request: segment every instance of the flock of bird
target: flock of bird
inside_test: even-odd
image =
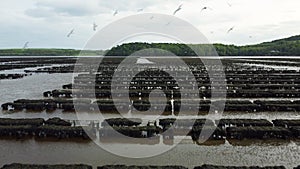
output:
[[[182,8],[183,4],[180,5],[174,10],[173,15],[177,15],[175,14],[178,13],[181,9],[182,11]],[[72,31],[71,29],[67,35],[68,39],[69,38],[75,33],[75,29],[73,27]],[[207,6],[205,6],[200,10],[201,14],[204,10],[213,10],[213,9]],[[92,26],[93,31],[97,31],[97,29],[98,25],[94,22]],[[28,47],[30,42],[26,41],[23,47],[23,49],[29,48]],[[227,34],[234,30],[234,26],[232,27],[227,30]],[[114,16],[118,15],[119,11],[117,10],[116,9],[113,13],[113,17]],[[145,9],[141,8],[137,10],[137,12],[141,12]],[[228,6],[231,7],[233,6],[231,4],[227,2]],[[154,16],[152,16],[149,18],[150,20],[154,19]],[[165,25],[168,25],[172,22],[169,22]],[[211,33],[213,33],[212,31]],[[249,37],[250,39],[250,36]],[[252,36],[251,37],[252,39]]]

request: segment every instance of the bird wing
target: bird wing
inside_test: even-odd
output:
[[[173,16],[174,15],[181,9],[179,8],[177,9],[173,12]]]
[[[118,11],[116,10],[113,15],[114,16],[118,14]]]
[[[174,16],[178,11],[180,11],[182,8],[182,4],[180,5],[179,6],[173,13]]]
[[[27,48],[29,43],[30,42],[26,42],[23,47],[23,49]]]
[[[98,25],[94,23],[93,26],[93,30],[95,31]]]
[[[173,13],[173,15],[175,15],[177,11],[177,8]]]
[[[72,29],[67,36],[67,37],[71,37],[69,36],[74,33],[74,29]]]
[[[234,29],[234,27],[230,28],[227,32],[228,33]]]

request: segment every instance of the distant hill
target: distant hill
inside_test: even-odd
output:
[[[219,56],[300,56],[300,36],[295,36],[287,38],[276,40],[269,42],[265,42],[260,44],[252,45],[241,46],[218,44],[213,44]],[[161,51],[159,54],[157,50],[151,50],[151,48],[157,48],[171,52],[178,56],[193,56],[197,55],[185,44],[165,43],[135,43],[130,43],[124,44],[114,47],[105,54],[108,56],[126,56],[130,55],[139,50],[148,49],[146,55],[161,55],[163,56],[168,55],[168,52]],[[195,45],[191,45],[199,50],[197,50],[203,56],[207,55],[209,56],[212,52],[212,46],[203,44]]]

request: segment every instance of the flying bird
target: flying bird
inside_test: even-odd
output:
[[[142,12],[143,10],[143,8],[141,8],[136,11],[138,12]]]
[[[26,42],[25,43],[23,47],[23,49],[29,48],[28,47],[29,42],[28,41]]]
[[[115,10],[114,14],[113,12],[113,16],[116,16],[118,14],[118,10]]]
[[[232,27],[226,32],[229,33],[232,31],[233,31],[234,27]]]
[[[153,16],[151,16],[150,19],[151,20],[155,17]]]
[[[174,15],[182,9],[182,4],[173,12],[173,16]]]
[[[67,37],[70,37],[73,33],[74,35],[74,29],[72,29],[67,35]]]
[[[93,25],[93,29],[95,32],[98,26],[94,21]]]
[[[231,5],[228,1],[227,3],[229,7],[232,7],[232,3]]]
[[[208,9],[212,10],[212,8],[206,6],[202,8],[200,12],[204,11],[202,10],[207,10]]]

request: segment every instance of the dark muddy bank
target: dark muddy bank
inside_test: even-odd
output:
[[[5,165],[0,169],[92,169],[92,167],[88,165],[81,164],[65,165],[42,165],[26,164],[20,164],[14,163],[16,164]]]
[[[220,144],[224,144],[227,139],[231,144],[236,144],[235,141],[241,142],[248,142],[249,140],[280,141],[288,142],[293,141],[299,141],[300,137],[300,120],[295,120],[277,119],[272,121],[272,122],[265,119],[222,119],[213,121],[209,119],[178,119],[172,118],[164,119],[160,119],[156,121],[148,121],[147,125],[142,125],[143,121],[142,119],[134,118],[130,119],[122,118],[117,118],[105,119],[104,121],[98,120],[93,120],[89,122],[87,127],[75,126],[75,121],[70,121],[57,118],[52,118],[45,120],[41,118],[29,119],[14,119],[2,118],[0,121],[0,138],[13,138],[18,139],[32,137],[36,139],[45,138],[67,139],[80,138],[84,140],[95,139],[98,131],[100,141],[106,142],[110,140],[113,140],[122,142],[121,138],[125,136],[132,138],[156,138],[153,143],[158,144],[161,135],[165,144],[173,144],[172,140],[177,136],[190,136],[192,140],[199,144],[213,142]]]
[[[63,120],[59,118],[53,118],[46,120],[41,118],[31,119],[11,119],[5,118],[7,119],[0,119],[0,137],[2,138],[23,139],[27,138],[44,139],[48,138],[63,139],[71,140],[72,139],[77,139],[90,140],[90,136],[96,137],[95,131],[93,128],[77,126],[73,126],[70,122]],[[87,131],[89,134],[88,136]]]
[[[93,169],[93,167],[88,165],[81,164],[65,165],[42,165],[24,164],[20,164],[14,163],[16,164],[5,165],[0,169]],[[149,166],[139,166],[133,165],[129,166],[123,165],[106,165],[104,166],[98,166],[97,169],[188,169],[188,168],[181,166],[170,165],[168,166],[157,166],[153,165]],[[264,167],[258,166],[223,166],[209,165],[203,164],[205,165],[193,167],[195,168],[193,169],[285,169],[285,167],[283,166],[262,166]],[[294,169],[298,169],[300,167],[299,166],[294,168]]]
[[[33,57],[24,57],[22,58],[0,58],[0,70],[22,69],[27,68],[38,67],[51,65],[56,64],[62,64],[60,65],[69,64],[73,64],[76,62],[76,58],[66,57],[53,58],[49,57],[31,58]]]

